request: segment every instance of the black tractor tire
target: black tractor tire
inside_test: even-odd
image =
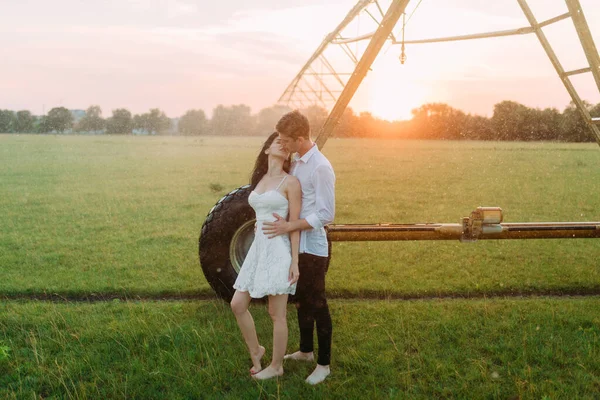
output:
[[[235,291],[233,287],[241,266],[254,237],[254,231],[255,213],[248,203],[248,197],[251,192],[250,185],[246,185],[232,191],[220,199],[209,212],[202,226],[199,241],[199,258],[201,267],[208,282],[219,297],[226,301],[230,301]]]
[[[208,282],[217,295],[224,300],[230,302],[235,291],[233,286],[248,251],[254,239],[255,213],[248,203],[248,197],[251,193],[250,185],[246,185],[232,191],[220,199],[209,212],[202,226],[199,241],[199,258],[201,267]],[[328,239],[329,256],[328,265],[331,257],[332,245]],[[290,296],[288,301],[294,301],[294,296]]]

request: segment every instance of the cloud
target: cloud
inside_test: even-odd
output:
[[[199,11],[198,5],[193,2],[178,0],[120,0],[114,4],[122,4],[136,12],[146,12],[150,11],[165,12],[168,18],[172,18],[183,15],[194,14]]]
[[[205,6],[201,0],[108,0],[93,6],[83,6],[80,0],[60,0],[50,3],[35,2],[35,15],[30,13],[32,0],[9,7],[0,17],[0,46],[3,50],[3,61],[0,65],[1,76],[11,76],[10,83],[3,82],[4,100],[20,98],[25,109],[28,102],[50,104],[63,97],[77,106],[85,107],[99,99],[106,109],[115,106],[128,106],[137,112],[158,105],[174,116],[187,107],[200,107],[208,111],[217,103],[245,102],[256,109],[272,104],[327,34],[333,30],[356,2],[352,0],[334,0],[321,5],[315,0],[254,0],[250,1],[228,0]],[[432,100],[456,100],[459,107],[485,112],[500,95],[547,105],[551,96],[541,92],[546,86],[534,79],[530,85],[527,78],[552,77],[544,82],[558,82],[546,88],[559,96],[565,93],[534,35],[447,44],[407,46],[408,63],[401,67],[398,62],[399,46],[392,47],[387,57],[392,57],[389,67],[384,66],[387,49],[381,54],[373,72],[391,78],[400,73],[431,89],[440,89]],[[424,1],[407,28],[407,40],[505,29],[527,25],[517,2],[486,2],[479,0],[448,0],[442,8],[434,2]],[[581,0],[592,32],[600,46],[600,8],[596,0]],[[516,77],[515,96],[508,94],[506,76]],[[564,45],[567,58],[574,58],[571,45]],[[558,97],[553,102],[561,106],[563,99]],[[557,32],[558,39],[563,40],[563,32]],[[544,3],[550,0],[530,0]],[[563,5],[563,0],[552,0]]]

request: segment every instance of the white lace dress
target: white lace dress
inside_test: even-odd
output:
[[[278,190],[280,184],[277,189],[260,194],[252,191],[248,199],[250,205],[254,210],[257,218],[255,237],[241,268],[233,288],[242,291],[247,291],[252,298],[261,298],[268,295],[289,294],[295,294],[297,284],[289,285],[288,281],[290,265],[292,260],[290,240],[287,234],[270,239],[262,232],[262,223],[275,221],[274,213],[286,218],[288,214],[288,200]]]

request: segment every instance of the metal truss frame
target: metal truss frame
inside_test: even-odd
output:
[[[468,40],[529,34],[534,32],[574,103],[580,112],[598,144],[600,146],[600,118],[592,118],[572,83],[570,77],[578,74],[591,73],[600,93],[600,59],[581,6],[578,0],[565,0],[568,12],[542,22],[538,22],[529,7],[526,0],[517,0],[530,25],[516,29],[432,39],[410,40],[397,40],[392,31],[405,11],[410,0],[393,0],[385,13],[378,0],[360,0],[350,11],[343,20],[323,41],[285,90],[277,102],[296,108],[304,108],[308,105],[318,105],[331,110],[327,119],[316,137],[317,145],[322,148],[338,123],[343,113],[386,41],[396,44],[407,45]],[[571,17],[589,65],[575,70],[565,71],[542,29],[547,26]],[[373,32],[353,37],[342,37],[342,31],[354,20],[364,13],[377,24],[378,28]],[[338,71],[326,57],[324,53],[331,46],[339,46],[348,57],[354,67],[352,71]],[[348,45],[366,40],[370,41],[361,56]]]
[[[329,114],[315,141],[321,149],[339,121],[343,113],[386,41],[401,45],[468,40],[535,33],[569,94],[584,118],[600,146],[600,118],[592,118],[571,82],[570,76],[591,72],[600,92],[600,58],[581,7],[579,0],[565,0],[569,12],[542,22],[537,21],[525,0],[517,0],[530,25],[517,29],[433,39],[398,41],[392,31],[407,7],[409,0],[393,0],[385,14],[377,0],[361,0],[352,9],[334,31],[327,36],[283,93],[278,102],[295,107],[305,107],[305,101],[326,107],[334,102]],[[600,238],[600,222],[553,222],[531,223],[502,223],[502,209],[495,207],[479,207],[458,224],[413,224],[327,225],[328,240],[335,241],[423,240],[442,240],[457,239],[468,242],[483,239],[593,238]],[[564,70],[542,29],[547,26],[571,17],[589,65],[572,71]],[[343,37],[341,33],[360,13],[365,13],[379,25],[373,33],[353,37]],[[351,73],[336,71],[323,53],[331,45],[340,46],[355,66]],[[350,48],[349,44],[369,40],[365,50],[360,57]],[[333,84],[324,81],[326,76],[334,76]],[[369,11],[368,6],[375,6],[377,12]],[[308,81],[313,77],[315,84]]]

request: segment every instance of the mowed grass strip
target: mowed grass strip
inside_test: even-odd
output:
[[[285,361],[285,375],[278,380],[256,383],[249,377],[250,360],[234,317],[226,303],[220,301],[188,302],[113,302],[93,304],[26,302],[3,302],[0,317],[0,398],[115,398],[174,399],[193,398],[254,399],[258,398],[309,399],[351,399],[512,398],[529,399],[552,398],[596,398],[600,388],[600,297],[565,299],[536,298],[532,299],[405,301],[372,301],[338,300],[330,303],[334,327],[332,374],[323,385],[311,387],[303,382],[315,364]],[[251,306],[261,343],[267,347],[266,361],[272,352],[272,325],[264,305]],[[297,349],[298,337],[294,307],[288,307],[289,351]]]
[[[55,293],[77,297],[104,293],[131,296],[208,295],[212,292],[201,271],[197,255],[198,235],[207,212],[223,194],[246,183],[262,138],[0,135],[0,275],[0,294],[8,295]],[[457,222],[478,206],[501,206],[507,222],[556,221],[600,221],[600,151],[596,144],[574,144],[357,140],[329,140],[323,150],[334,166],[337,177],[336,223],[390,223]],[[456,241],[335,243],[327,285],[332,296],[390,295],[399,297],[525,293],[600,293],[599,239],[560,240],[483,241],[464,245]]]

